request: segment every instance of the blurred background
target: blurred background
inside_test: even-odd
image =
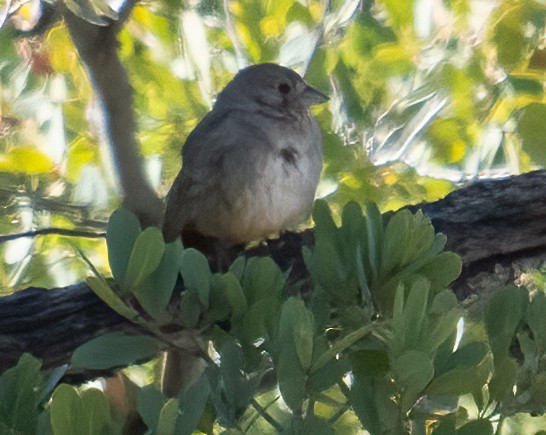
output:
[[[500,177],[541,168],[546,162],[544,146],[546,111],[544,91],[546,60],[546,3],[542,0],[319,0],[185,0],[153,0],[139,2],[119,34],[119,51],[132,83],[140,144],[149,179],[160,196],[165,196],[181,165],[180,152],[187,135],[211,107],[217,93],[241,67],[260,62],[276,62],[300,72],[310,84],[332,97],[329,103],[313,109],[323,131],[325,163],[318,196],[327,198],[335,210],[350,200],[376,202],[382,211],[441,198],[451,191],[478,178]],[[100,121],[100,108],[65,26],[61,22],[42,34],[31,34],[44,7],[38,0],[0,0],[0,235],[54,227],[93,233],[104,232],[108,216],[120,203],[115,171]],[[54,234],[16,239],[0,244],[0,291],[5,294],[30,285],[48,287],[66,286],[87,276],[89,268],[77,250],[81,250],[101,272],[109,271],[104,240]],[[106,10],[119,9],[119,4],[102,0],[64,1],[90,23]]]

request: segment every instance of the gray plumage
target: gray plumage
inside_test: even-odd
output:
[[[259,64],[241,70],[219,95],[213,108],[189,135],[182,151],[183,165],[168,195],[163,231],[166,240],[174,240],[188,226],[203,235],[216,238],[231,244],[238,244],[267,237],[282,230],[293,228],[306,219],[311,209],[322,166],[322,139],[318,125],[309,112],[309,106],[328,100],[324,95],[307,85],[299,75],[291,70],[274,64]]]

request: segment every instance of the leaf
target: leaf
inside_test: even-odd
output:
[[[197,428],[202,416],[210,394],[210,388],[208,379],[206,375],[202,375],[197,381],[193,383],[186,389],[181,392],[178,397],[180,405],[180,409],[182,414],[177,421],[175,433],[178,435],[191,435]]]
[[[307,378],[306,374],[302,367],[297,353],[293,343],[284,343],[280,353],[277,365],[277,377],[281,394],[284,401],[295,415],[301,415],[303,402],[305,398],[305,393]]]
[[[121,285],[125,282],[125,278],[134,243],[141,231],[140,224],[137,217],[122,206],[111,215],[108,223],[106,239],[108,250],[108,258],[112,274],[117,283]]]
[[[303,435],[335,435],[336,431],[334,430],[333,425],[326,420],[313,415],[310,415],[305,418],[303,426],[301,433]]]
[[[136,320],[139,316],[138,312],[133,308],[125,303],[112,289],[102,277],[89,276],[86,281],[89,286],[94,293],[113,310],[122,316],[130,320]]]
[[[25,353],[20,357],[16,366],[9,369],[2,373],[0,377],[0,427],[9,428],[8,433],[12,433],[33,435],[36,431],[36,426],[38,422],[38,404],[40,392],[44,378],[40,370],[41,366],[40,361],[29,354]]]
[[[155,431],[158,424],[161,411],[167,399],[160,391],[151,384],[140,389],[138,397],[138,411],[148,429]]]
[[[442,252],[436,256],[433,260],[423,267],[420,272],[430,280],[435,289],[442,289],[446,287],[458,278],[462,270],[462,259],[458,254],[451,252]]]
[[[300,298],[290,297],[282,306],[280,320],[279,333],[280,345],[292,346],[292,340],[302,368],[306,371],[311,367],[313,352],[314,320],[311,312]]]
[[[482,364],[472,365],[470,360],[467,364],[461,364],[453,369],[436,376],[426,388],[425,393],[435,395],[460,396],[474,392],[477,386],[482,386],[486,384],[490,376],[491,372],[490,367],[486,364]]]
[[[337,226],[332,218],[330,209],[326,201],[322,200],[316,200],[314,206],[312,215],[315,223],[315,240],[333,240],[337,231]]]
[[[433,362],[426,353],[416,350],[408,350],[392,361],[391,365],[395,378],[402,388],[402,398],[401,405],[403,412],[408,411],[413,405],[429,382],[433,379],[434,373]]]
[[[531,300],[527,313],[527,322],[533,334],[533,338],[537,345],[539,354],[546,352],[546,295],[542,292],[536,292]]]
[[[94,387],[80,392],[74,387],[66,384],[62,384],[53,392],[50,408],[52,429],[55,435],[71,435],[75,433],[83,435],[108,434],[121,434],[121,431],[113,423],[110,406],[106,398],[102,392]]]
[[[165,251],[165,245],[162,234],[160,229],[155,227],[149,227],[140,233],[136,239],[130,257],[124,282],[125,288],[133,290],[143,283],[146,278],[151,275],[159,265]]]
[[[544,120],[546,116],[546,104],[532,103],[525,107],[521,112],[517,128],[517,131],[521,138],[523,143],[523,149],[528,153],[532,160],[538,164],[542,165],[546,165],[546,154],[544,151],[544,137],[543,132]]]
[[[244,293],[239,282],[232,273],[229,272],[219,277],[218,282],[223,288],[227,303],[231,308],[231,318],[232,322],[236,323],[242,318],[248,307]]]
[[[381,241],[383,238],[383,227],[381,215],[375,203],[366,203],[366,230],[368,245],[368,260],[371,270],[371,279],[373,283],[378,278],[381,256]]]
[[[182,322],[184,327],[190,329],[195,328],[197,325],[202,312],[201,309],[201,305],[196,294],[186,291],[181,294],[180,309],[180,313]]]
[[[175,398],[169,398],[166,402],[162,408],[159,417],[156,432],[154,432],[158,435],[174,435],[178,433],[175,430],[176,424],[179,417],[181,413],[180,413],[178,400]]]
[[[113,332],[95,338],[87,342],[75,350],[71,359],[71,363],[74,367],[99,370],[106,369],[128,365],[153,356],[161,349],[162,345],[159,341],[152,337],[147,335],[127,335],[117,332]]]
[[[493,435],[494,431],[492,424],[488,419],[479,419],[468,422],[456,431],[456,435]]]
[[[167,323],[172,317],[166,312],[166,308],[171,298],[179,273],[181,259],[183,248],[179,238],[176,241],[166,244],[164,253],[158,266],[152,273],[148,280],[146,280],[133,291],[135,296],[145,311],[161,323]]]
[[[527,290],[513,286],[508,286],[503,288],[498,289],[490,301],[485,314],[485,324],[488,335],[490,339],[491,348],[495,357],[507,356],[510,344],[518,326],[522,318],[528,302]]]
[[[356,376],[352,383],[349,397],[351,402],[352,407],[359,419],[365,429],[372,435],[381,434],[400,434],[404,432],[399,418],[396,418],[400,411],[397,404],[393,399],[396,394],[392,382],[383,376]]]
[[[385,230],[383,242],[381,261],[381,273],[384,277],[397,267],[402,266],[407,260],[407,252],[410,248],[407,243],[409,236],[409,227],[411,216],[410,211],[404,210],[394,214],[389,221]]]
[[[429,282],[422,278],[415,281],[410,290],[403,311],[403,330],[396,330],[394,334],[403,334],[405,337],[405,348],[418,348],[421,344],[423,328],[427,321],[427,317],[426,313],[428,302],[428,298],[430,287]]]
[[[200,252],[192,248],[190,248],[185,250],[182,256],[181,273],[184,283],[185,288],[197,295],[201,304],[204,309],[208,309],[210,302],[210,297],[211,275],[209,264],[205,256]]]
[[[66,435],[73,434],[78,427],[78,434],[83,427],[84,421],[83,410],[81,404],[81,399],[75,387],[65,384],[60,384],[53,394],[50,411],[52,428],[55,434]]]
[[[512,8],[499,20],[494,29],[493,38],[497,51],[497,55],[499,63],[511,70],[519,65],[527,54],[527,49],[528,43],[525,36],[525,29],[524,27],[527,23],[522,22],[522,11],[523,5]]]
[[[277,264],[269,257],[255,257],[248,260],[246,266],[241,282],[248,304],[251,305],[260,300],[273,297],[280,295],[284,286],[285,279]]]
[[[66,0],[65,3],[68,9],[76,15],[91,24],[99,26],[104,26],[108,25],[108,21],[102,16],[97,13],[90,2],[87,0]]]
[[[242,413],[247,407],[255,392],[256,383],[252,380],[247,378],[244,373],[244,360],[241,348],[230,336],[221,345],[219,349],[220,359],[221,360],[220,367],[221,374],[224,385],[224,394],[228,396],[225,399],[235,408],[235,414]]]
[[[35,146],[18,146],[7,152],[0,160],[0,171],[4,172],[34,174],[45,174],[51,172],[53,168],[53,163],[49,157],[41,152]]]

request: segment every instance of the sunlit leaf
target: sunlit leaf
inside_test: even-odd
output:
[[[0,171],[9,172],[35,174],[42,174],[50,172],[53,167],[53,163],[49,157],[41,152],[36,148],[32,146],[18,146],[20,147],[13,148],[6,154],[0,158]]]

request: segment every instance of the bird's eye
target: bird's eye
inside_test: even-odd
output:
[[[278,89],[281,94],[287,94],[289,93],[291,89],[290,85],[286,84],[287,83],[283,83],[278,86]]]

